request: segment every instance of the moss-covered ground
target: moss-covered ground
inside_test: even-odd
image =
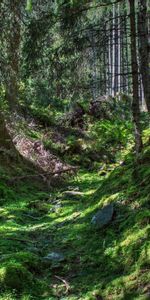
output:
[[[150,249],[148,241],[150,211],[149,213],[150,181],[150,151],[148,138],[149,134],[148,130],[144,132],[145,149],[141,156],[138,166],[134,161],[134,156],[129,149],[123,151],[121,155],[123,163],[107,164],[105,171],[92,171],[80,170],[77,176],[59,187],[54,188],[50,191],[39,181],[28,180],[16,182],[16,184],[10,185],[6,184],[6,180],[1,180],[0,187],[0,300],[7,300],[21,299],[22,300],[37,299],[53,300],[57,299],[66,300],[134,300],[145,300],[150,298],[149,274],[150,254]],[[115,213],[113,219],[108,226],[100,230],[95,230],[91,225],[91,219],[95,212],[106,204],[114,202]],[[53,263],[44,259],[49,253],[57,251],[63,254],[65,259],[58,263]],[[75,199],[70,196],[64,196],[63,192],[71,189],[80,191],[84,194]],[[0,174],[7,174],[6,178],[15,174],[15,170],[1,165]]]

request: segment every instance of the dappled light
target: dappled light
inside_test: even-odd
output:
[[[149,266],[150,257],[149,236],[150,154],[150,106],[149,41],[149,1],[145,0],[95,0],[88,1],[68,0],[63,1],[35,0],[1,0],[0,5],[1,28],[0,37],[1,64],[0,103],[0,300],[148,300],[150,296],[150,278]]]

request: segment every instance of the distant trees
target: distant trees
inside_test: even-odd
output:
[[[106,3],[100,0],[97,4],[93,1],[72,1],[68,0],[64,2],[60,1],[39,0],[35,1],[17,0],[2,0],[0,4],[1,12],[1,39],[0,46],[2,54],[1,64],[2,68],[1,82],[5,91],[5,97],[11,110],[16,110],[21,96],[27,106],[37,100],[40,105],[47,105],[56,99],[61,102],[66,98],[73,102],[80,99],[95,99],[101,95],[110,95],[114,97],[119,94],[133,94],[133,101],[132,106],[134,123],[136,128],[137,144],[137,152],[141,150],[142,145],[139,120],[141,104],[144,97],[148,109],[150,112],[150,73],[149,68],[150,48],[148,42],[147,0],[139,0],[134,2],[133,0],[117,1],[106,1]],[[24,86],[23,92],[20,88],[20,85]]]

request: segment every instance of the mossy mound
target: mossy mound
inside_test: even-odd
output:
[[[22,264],[18,263],[12,261],[12,262],[7,263],[2,265],[0,269],[0,290],[11,289],[12,291],[12,289],[16,290],[20,292],[27,289],[29,285],[31,287],[33,284],[33,277],[32,273],[27,270]]]
[[[26,268],[31,272],[34,273],[34,272],[39,273],[41,269],[41,262],[38,256],[30,252],[24,252],[23,251],[19,252],[20,253],[15,254],[14,258]]]
[[[41,261],[37,255],[27,251],[21,251],[17,253],[7,254],[1,257],[0,261],[4,264],[9,261],[9,262],[13,262],[14,264],[18,264],[18,263],[22,265],[23,267],[27,268],[28,271],[32,273],[40,273],[41,269]]]

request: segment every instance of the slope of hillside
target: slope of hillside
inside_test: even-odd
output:
[[[141,156],[138,166],[134,161],[134,157],[129,147],[120,154],[123,161],[114,164],[110,163],[99,171],[92,171],[80,170],[77,176],[49,191],[40,179],[36,180],[27,179],[8,185],[7,179],[16,172],[21,172],[21,166],[15,165],[11,170],[7,164],[0,168],[1,175],[5,175],[0,185],[1,204],[0,213],[0,300],[29,299],[43,299],[48,300],[63,299],[68,300],[129,299],[149,299],[149,262],[150,256],[148,239],[149,229],[149,215],[150,175],[150,161],[149,130],[144,130],[145,149]],[[91,220],[96,212],[109,203],[114,203],[114,213],[111,222],[100,230],[92,227]],[[73,196],[70,191],[75,192]]]

